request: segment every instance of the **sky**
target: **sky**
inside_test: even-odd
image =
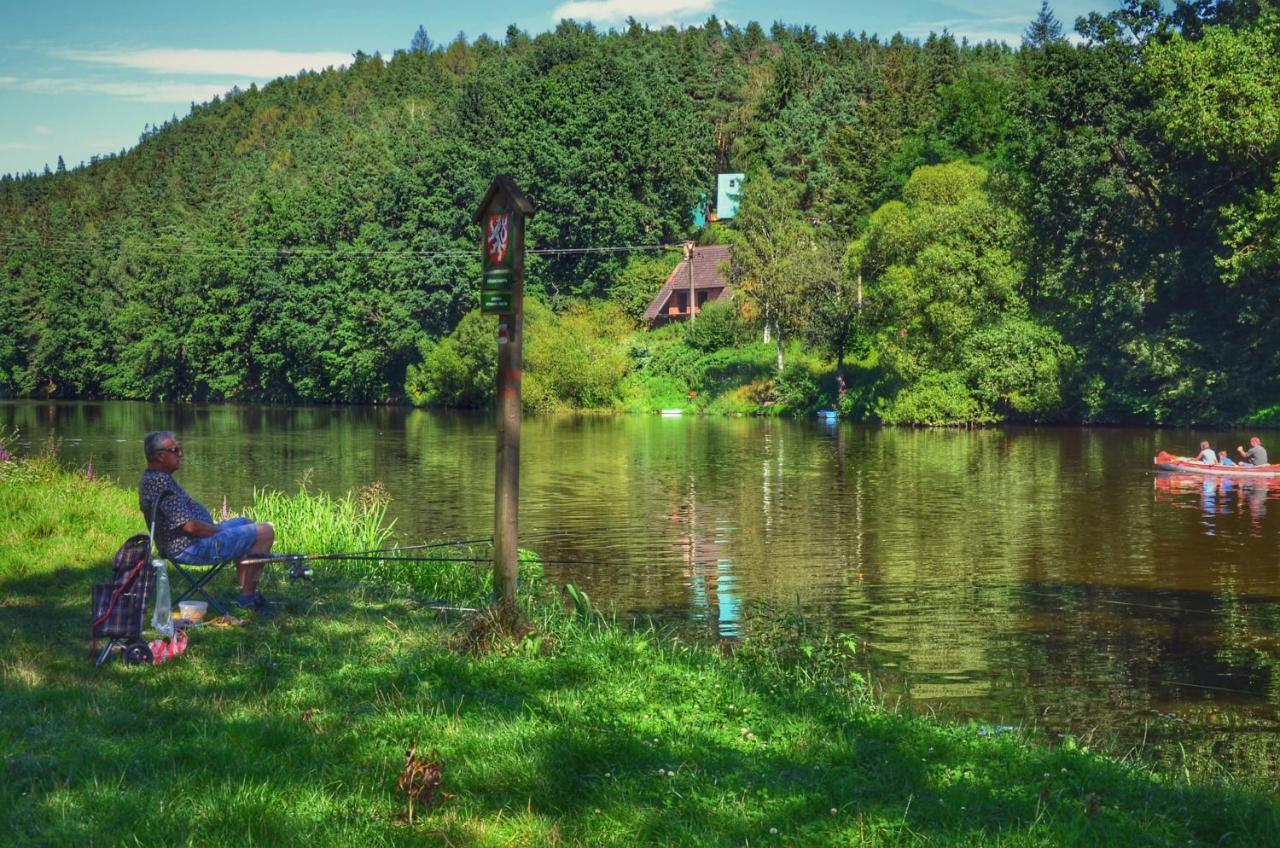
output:
[[[385,55],[407,47],[417,27],[423,25],[434,42],[446,44],[463,32],[469,40],[486,33],[500,40],[511,23],[531,34],[543,33],[565,17],[592,23],[602,30],[621,26],[629,16],[652,26],[700,24],[712,15],[741,26],[755,19],[767,28],[775,21],[816,27],[820,33],[851,31],[922,38],[945,29],[970,41],[1003,40],[1016,46],[1029,21],[1039,12],[1040,0],[792,0],[784,4],[752,0],[496,0],[486,3],[323,0],[225,0],[190,4],[165,0],[64,1],[0,0],[0,174],[39,171],[62,156],[68,168],[135,145],[147,124],[159,124],[236,86],[260,85],[282,75],[348,64],[356,51]],[[1058,0],[1050,5],[1068,33],[1077,15],[1114,8],[1117,0]]]

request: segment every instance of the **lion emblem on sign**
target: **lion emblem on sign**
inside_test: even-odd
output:
[[[504,212],[489,216],[486,241],[486,251],[491,265],[500,265],[506,257],[508,251],[510,238],[510,212]]]

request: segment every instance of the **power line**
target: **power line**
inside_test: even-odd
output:
[[[228,256],[250,258],[346,258],[365,257],[431,259],[469,259],[475,257],[476,250],[442,249],[422,250],[410,248],[379,248],[287,246],[270,247],[197,245],[187,242],[174,242],[163,235],[151,238],[166,244],[129,244],[128,251],[137,253],[174,256],[181,255],[208,257]],[[106,254],[125,252],[125,240],[110,242],[56,236],[45,238],[0,235],[0,247],[31,247],[54,253]],[[658,243],[564,248],[539,248],[527,250],[527,255],[551,257],[576,255],[663,251],[676,250],[681,246]]]

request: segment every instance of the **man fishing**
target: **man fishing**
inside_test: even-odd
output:
[[[148,525],[155,518],[155,542],[162,555],[182,564],[211,565],[234,558],[241,592],[236,605],[246,609],[264,609],[268,604],[256,587],[265,563],[246,564],[240,561],[255,555],[266,556],[274,544],[274,527],[268,523],[257,523],[242,517],[215,523],[209,511],[185,492],[171,476],[182,466],[183,450],[172,431],[155,431],[147,434],[143,442],[147,465],[139,485],[139,506]]]

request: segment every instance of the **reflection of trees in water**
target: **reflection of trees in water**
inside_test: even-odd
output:
[[[1044,726],[1079,728],[1129,727],[1167,715],[1185,723],[1176,731],[1179,737],[1200,738],[1214,725],[1274,729],[1280,702],[1280,684],[1274,651],[1258,649],[1260,644],[1275,645],[1280,633],[1280,622],[1272,604],[1259,606],[1236,597],[1218,597],[1202,592],[1168,591],[1028,582],[1014,592],[1026,611],[1025,626],[1037,637],[1008,643],[1009,661],[1026,669],[1028,690],[1045,694],[1032,705]],[[1279,760],[1271,769],[1280,772]]]

